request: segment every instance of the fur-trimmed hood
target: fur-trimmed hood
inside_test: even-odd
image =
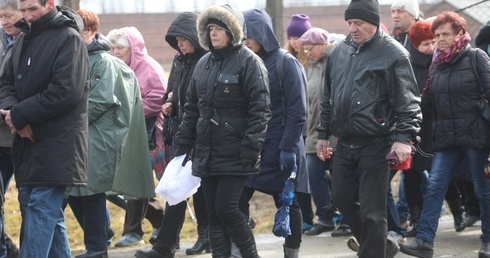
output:
[[[234,6],[227,4],[223,5],[217,5],[211,6],[202,11],[198,18],[197,23],[197,28],[199,40],[200,45],[206,50],[209,50],[210,48],[209,30],[207,28],[207,24],[208,20],[212,18],[217,19],[221,21],[226,24],[231,33],[233,38],[231,42],[233,46],[241,45],[246,36],[246,31],[244,19],[242,12],[240,11]]]

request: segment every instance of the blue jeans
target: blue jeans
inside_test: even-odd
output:
[[[22,217],[21,234],[20,240],[21,244],[20,258],[29,258],[36,257],[41,258],[45,257],[54,258],[70,258],[71,254],[65,225],[62,207],[66,187],[42,186],[24,186],[19,188],[19,193],[18,198]]]
[[[398,193],[398,200],[396,203],[396,207],[398,214],[399,218],[402,218],[407,220],[409,218],[410,212],[406,197],[405,196],[404,176],[404,172],[402,172],[400,176],[400,179]]]
[[[332,159],[328,159],[326,162],[322,161],[318,158],[316,154],[306,154],[307,164],[307,169],[308,169],[311,194],[316,207],[315,215],[319,217],[317,223],[325,226],[329,225],[333,225],[333,222],[327,220],[325,212],[326,210],[325,208],[331,204],[331,184],[330,175],[325,171],[330,169],[332,163]]]
[[[406,229],[402,228],[400,225],[400,221],[399,219],[400,217],[395,203],[392,192],[391,184],[388,185],[387,200],[387,217],[388,231],[393,231],[397,233],[399,235],[403,235],[401,236],[406,237]],[[390,170],[390,178],[389,182],[392,182],[391,181],[396,174],[397,171]],[[399,181],[402,182],[402,180]]]
[[[474,184],[476,195],[479,201],[481,212],[482,242],[490,242],[490,181],[484,177],[484,168],[490,150],[484,149],[479,149],[451,147],[446,149],[434,152],[431,171],[429,177],[427,189],[424,197],[423,206],[416,237],[430,243],[434,243],[435,235],[437,229],[443,201],[450,182],[464,158],[468,158],[468,169],[471,173],[472,179]]]

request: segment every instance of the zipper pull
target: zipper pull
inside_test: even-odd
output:
[[[27,65],[30,66],[31,60],[30,56],[28,59]]]

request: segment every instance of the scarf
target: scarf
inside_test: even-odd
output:
[[[471,38],[468,32],[466,32],[460,39],[454,42],[453,46],[443,51],[438,50],[436,46],[436,48],[434,52],[432,61],[433,63],[438,65],[444,63],[449,63],[451,59],[463,49],[465,49],[467,45],[471,40]]]

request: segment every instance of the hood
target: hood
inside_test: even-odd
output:
[[[480,48],[486,52],[487,52],[487,47],[489,43],[490,45],[490,22],[489,20],[486,24],[481,27],[475,39],[475,45]]]
[[[130,62],[129,66],[133,69],[131,70],[136,70],[136,68],[140,62],[144,60],[148,56],[148,52],[145,43],[144,39],[141,33],[134,27],[124,27],[119,30],[128,38],[128,39],[130,43],[130,51],[131,53]]]
[[[207,28],[207,23],[210,18],[217,19],[226,24],[230,31],[233,37],[232,44],[234,46],[241,45],[246,36],[246,29],[243,14],[235,7],[226,3],[225,5],[216,6],[211,6],[202,11],[198,18],[197,22],[198,36],[200,45],[206,50],[210,50],[210,45],[209,32]]]
[[[197,52],[203,51],[202,47],[200,46],[198,37],[197,32],[196,25],[198,14],[193,12],[183,12],[172,22],[165,36],[165,39],[171,47],[178,51],[181,54],[176,37],[178,36],[183,37],[189,40],[195,48]]]
[[[19,28],[24,32],[29,33],[34,33],[42,31],[46,28],[52,27],[56,28],[63,27],[70,27],[81,33],[84,27],[82,18],[73,10],[67,7],[63,6],[57,6],[46,14],[32,23],[32,28],[28,25],[24,18],[23,18],[14,25]]]
[[[109,51],[111,48],[110,42],[101,34],[97,32],[94,38],[87,46],[88,53],[90,54],[97,51]]]
[[[247,29],[247,36],[261,44],[266,53],[268,53],[279,48],[280,48],[280,44],[275,35],[273,30],[272,21],[270,17],[264,10],[260,9],[252,9],[244,12],[244,16]]]

